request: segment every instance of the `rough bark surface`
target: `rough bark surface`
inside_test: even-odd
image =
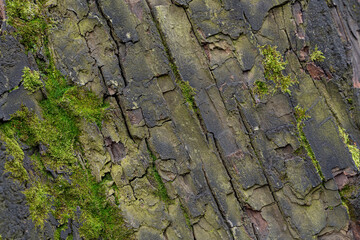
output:
[[[344,128],[354,143],[360,146],[360,0],[316,0],[300,1],[276,0],[51,0],[50,14],[57,22],[49,37],[52,51],[56,57],[56,65],[73,83],[87,87],[111,104],[110,117],[106,118],[101,129],[92,124],[84,124],[80,141],[84,150],[84,157],[91,165],[91,170],[99,182],[108,173],[118,188],[112,197],[117,198],[125,220],[137,239],[198,239],[359,239],[360,191],[355,190],[347,201],[350,212],[344,206],[339,192],[347,185],[358,186],[358,169],[340,135],[338,127]],[[27,94],[21,84],[22,68],[35,65],[30,55],[26,55],[21,45],[10,35],[0,39],[1,52],[0,67],[0,119],[5,122],[23,104],[36,110],[36,97]],[[0,152],[0,235],[5,239],[50,239],[57,224],[50,224],[41,232],[35,229],[29,218],[21,186],[13,182],[2,171],[5,159],[3,146]],[[295,75],[299,83],[292,87],[292,95],[279,93],[260,99],[252,90],[254,82],[264,77],[259,47],[266,44],[278,46],[278,50],[288,61],[286,72]],[[320,166],[323,180],[301,144],[294,114],[297,104],[306,109],[310,118],[305,121],[303,131]],[[156,157],[155,166],[165,185],[170,201],[164,202],[156,194],[156,184],[150,170],[153,161],[149,152]],[[187,81],[195,90],[194,109],[186,102],[178,81]],[[324,62],[310,62],[309,53],[317,45],[326,58]],[[61,234],[62,240],[77,229],[73,226]]]

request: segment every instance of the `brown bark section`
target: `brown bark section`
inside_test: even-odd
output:
[[[0,20],[4,20],[6,19],[5,6],[4,0],[0,0]]]

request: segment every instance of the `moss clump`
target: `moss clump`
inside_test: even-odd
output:
[[[169,57],[170,65],[173,72],[175,76],[176,80],[176,82],[180,88],[183,96],[185,100],[189,105],[191,109],[195,112],[199,112],[198,111],[194,98],[196,94],[196,90],[192,87],[190,85],[188,81],[185,81],[181,80],[181,77],[179,72],[175,64],[171,62],[171,58]],[[170,54],[169,50],[167,48],[168,55],[170,56]]]
[[[77,139],[79,134],[77,118],[70,112],[68,112],[57,105],[52,105],[55,101],[48,99],[40,104],[48,108],[43,108],[44,112],[44,119],[40,120],[36,115],[25,108],[13,115],[11,121],[2,125],[1,129],[12,129],[12,137],[8,137],[4,139],[7,144],[17,143],[16,138],[25,142],[32,147],[37,148],[41,145],[46,149],[40,154],[33,156],[33,170],[36,176],[31,183],[31,187],[24,191],[29,206],[31,217],[36,225],[42,227],[50,211],[61,224],[66,224],[70,218],[81,222],[80,233],[84,239],[92,239],[100,237],[107,239],[124,239],[128,236],[129,232],[125,227],[119,209],[107,202],[104,188],[102,184],[95,181],[95,179],[88,170],[81,167],[74,155],[77,149]],[[15,178],[20,176],[23,181],[29,179],[26,170],[19,176],[16,173],[23,169],[22,164],[23,154],[21,150],[22,155],[18,157],[21,167],[16,166],[9,170],[13,172]],[[50,171],[58,172],[58,176],[55,178],[47,173]],[[6,132],[2,131],[2,135],[6,136]],[[12,147],[7,149],[12,152]],[[76,215],[79,210],[81,215]]]
[[[33,71],[29,69],[31,68],[25,67],[23,70],[22,80],[23,82],[24,88],[32,93],[36,92],[38,90],[42,87],[43,87],[43,83],[40,79],[40,75],[38,71]]]
[[[178,83],[182,92],[183,95],[186,101],[189,105],[191,109],[193,109],[196,113],[197,111],[197,106],[196,106],[194,97],[196,94],[195,89],[191,87],[188,81],[179,81]]]
[[[59,237],[61,230],[65,229],[70,218],[82,224],[79,230],[82,239],[128,239],[130,232],[124,225],[123,219],[119,208],[110,204],[106,199],[105,189],[102,183],[98,183],[84,165],[80,164],[76,156],[81,152],[78,141],[80,130],[81,118],[101,126],[102,121],[106,114],[107,105],[93,93],[83,88],[71,85],[67,81],[56,68],[48,47],[46,32],[51,27],[45,13],[46,7],[46,1],[19,0],[9,1],[8,6],[9,23],[14,26],[27,50],[36,51],[40,48],[44,49],[45,54],[49,61],[49,65],[37,59],[41,75],[44,80],[47,98],[39,103],[42,109],[42,119],[32,112],[25,108],[13,115],[11,121],[3,124],[0,128],[1,137],[6,142],[8,150],[16,159],[14,167],[8,167],[8,171],[12,172],[13,177],[24,182],[29,180],[29,175],[22,165],[24,155],[18,143],[20,141],[24,142],[35,150],[32,163],[30,188],[24,191],[29,206],[31,217],[36,225],[42,227],[50,211],[62,226],[56,232],[54,238]],[[27,76],[39,74],[26,70]],[[48,173],[53,172],[56,176]]]
[[[13,115],[11,123],[14,128],[17,131],[19,139],[30,146],[35,147],[39,144],[46,144],[47,152],[50,158],[47,162],[52,161],[51,165],[57,169],[62,166],[76,162],[74,157],[75,143],[80,133],[78,125],[79,123],[79,118],[83,118],[90,122],[94,122],[100,125],[103,118],[104,118],[107,105],[90,91],[77,87],[68,85],[64,77],[61,76],[57,70],[51,71],[49,68],[45,78],[47,94],[48,98],[40,102],[44,119],[42,121],[34,114],[25,108]]]
[[[157,160],[155,155],[149,150],[148,151],[150,156],[153,161],[152,162],[152,167],[150,168],[150,172],[156,182],[158,188],[156,194],[156,195],[160,197],[160,199],[164,201],[165,203],[169,203],[170,202],[170,198],[168,195],[167,190],[163,181],[156,168],[155,161]]]
[[[349,150],[352,155],[353,160],[355,164],[357,167],[358,169],[360,166],[360,151],[358,147],[357,148],[356,143],[351,141],[348,134],[345,131],[342,127],[339,127],[339,132],[342,139],[344,143],[345,143]]]
[[[322,62],[325,60],[325,56],[323,55],[322,51],[318,50],[318,46],[315,46],[315,48],[310,55],[310,57],[311,61],[315,61]]]
[[[253,90],[254,92],[262,97],[269,94],[274,95],[279,89],[282,93],[286,93],[290,94],[291,92],[289,88],[297,82],[297,80],[289,75],[285,76],[283,73],[287,64],[283,59],[282,55],[276,50],[278,48],[275,46],[273,47],[269,45],[265,45],[260,47],[260,51],[263,56],[263,60],[262,62],[264,69],[264,76],[267,82],[261,81],[256,81]]]
[[[8,158],[5,164],[5,170],[6,172],[10,172],[12,178],[21,181],[19,182],[24,182],[29,179],[28,178],[28,174],[23,165],[24,153],[19,144],[15,138],[15,132],[12,125],[8,124],[0,126],[0,139],[6,143],[6,154],[13,157]]]
[[[76,162],[73,154],[74,150],[74,144],[79,133],[75,120],[71,115],[67,115],[65,111],[54,112],[54,115],[46,109],[43,108],[44,112],[44,120],[41,121],[34,113],[29,111],[27,108],[23,107],[22,110],[14,114],[10,123],[6,123],[5,125],[12,125],[17,134],[17,137],[31,147],[36,147],[40,144],[44,145],[46,149],[46,154],[49,157],[45,163],[56,170],[66,165]],[[49,101],[47,100],[40,105],[44,105]]]
[[[298,104],[295,108],[295,115],[297,126],[296,124],[297,128],[298,129],[302,129],[304,125],[304,121],[311,118],[310,117],[310,116],[306,114],[306,110],[300,106]]]
[[[26,197],[27,201],[29,204],[30,215],[32,219],[32,220],[36,226],[40,226],[42,229],[44,226],[45,220],[47,219],[49,215],[52,211],[52,198],[49,186],[39,181],[33,181],[32,186],[28,188],[23,192]]]
[[[303,130],[304,125],[304,121],[310,118],[310,116],[306,114],[306,110],[298,105],[295,108],[295,112],[296,126],[299,137],[299,140],[303,148],[306,150],[307,154],[311,159],[313,164],[317,171],[317,172],[322,180],[324,180],[325,179],[322,173],[320,165],[316,158],[314,153],[307,139]]]
[[[6,0],[7,21],[10,25],[14,26],[17,30],[17,34],[20,35],[20,42],[25,46],[26,50],[34,51],[38,50],[38,46],[41,46],[42,42],[44,41],[45,33],[51,26],[51,21],[45,13],[46,9],[46,4],[47,0]]]
[[[89,173],[88,175],[90,179],[90,183],[83,183],[82,186],[87,186],[89,190],[92,194],[89,196],[83,194],[83,202],[88,206],[82,206],[87,210],[81,215],[80,222],[82,222],[82,226],[80,229],[80,233],[82,236],[86,236],[86,239],[96,239],[100,237],[104,239],[129,239],[129,232],[124,226],[122,218],[121,213],[117,206],[112,205],[104,198],[105,186],[105,181],[99,184],[95,182],[95,178]],[[83,177],[81,181],[86,181]]]
[[[151,171],[155,180],[157,184],[158,188],[157,194],[160,198],[162,200],[166,203],[169,203],[170,199],[168,195],[167,190],[163,182],[161,177],[158,172],[154,164],[153,167],[152,166]]]
[[[33,185],[25,191],[32,218],[35,224],[42,227],[48,216],[51,206],[53,206],[52,213],[61,224],[66,224],[69,219],[75,219],[82,223],[80,230],[81,235],[86,239],[90,239],[97,238],[101,236],[105,239],[124,239],[130,233],[124,226],[120,211],[117,207],[111,205],[106,201],[105,190],[102,185],[96,182],[94,178],[87,170],[80,167],[74,154],[77,150],[77,139],[80,133],[78,126],[79,123],[77,115],[67,108],[66,106],[62,107],[62,102],[52,98],[55,95],[62,99],[61,95],[50,93],[48,99],[40,103],[43,108],[43,120],[40,120],[35,114],[24,108],[12,116],[12,120],[8,123],[3,124],[2,129],[7,129],[11,126],[13,138],[6,138],[4,142],[17,143],[15,136],[29,145],[37,149],[40,144],[47,150],[34,157],[34,169],[38,179],[30,184]],[[69,174],[61,174],[56,178],[48,174],[49,170],[57,172],[66,172]],[[8,170],[17,173],[21,168],[16,166]],[[24,169],[23,173],[20,177],[24,180],[23,176],[27,177],[27,173]],[[18,158],[22,165],[23,152]],[[78,209],[81,212],[80,216],[75,215]],[[86,104],[79,101],[79,105]],[[18,173],[13,175],[18,178]],[[94,106],[102,106],[100,103]]]
[[[356,210],[355,210],[353,205],[352,205],[350,200],[352,199],[354,200],[358,194],[359,190],[359,186],[353,185],[347,185],[340,191],[339,191],[341,198],[342,204],[347,210],[348,214],[352,220],[356,221],[357,217]]]
[[[56,229],[54,233],[54,240],[60,240],[61,238],[61,232],[66,230],[67,228],[67,226],[66,225],[62,225]]]
[[[76,87],[72,87],[66,90],[61,98],[59,102],[61,103],[63,107],[67,108],[67,110],[77,117],[84,118],[90,122],[95,122],[100,128],[102,124],[102,120],[105,118],[106,111],[109,106],[108,104],[104,104],[101,100],[100,102],[98,98],[93,92],[85,90],[86,89]]]
[[[268,84],[262,81],[259,81],[259,80],[255,82],[255,92],[261,96],[265,96],[265,95],[269,94],[269,89],[270,91]]]
[[[30,188],[24,191],[30,210],[30,214],[36,225],[42,227],[50,212],[58,220],[61,225],[54,235],[55,240],[60,237],[60,232],[66,228],[69,218],[81,223],[79,231],[82,239],[129,239],[130,232],[124,225],[120,210],[117,206],[112,205],[107,201],[103,182],[98,183],[88,170],[86,162],[80,164],[77,157],[81,151],[79,141],[81,118],[88,122],[95,123],[100,127],[108,106],[92,92],[84,88],[71,85],[67,80],[56,68],[48,46],[47,33],[51,26],[51,21],[47,16],[46,0],[7,0],[8,23],[14,26],[20,36],[21,43],[25,45],[26,50],[36,51],[42,48],[49,62],[36,59],[43,79],[45,83],[46,99],[39,103],[42,110],[42,119],[25,107],[13,115],[10,122],[4,123],[0,126],[0,136],[6,142],[9,152],[14,155],[17,164],[8,170],[12,172],[13,177],[22,181],[29,181],[29,175],[22,165],[24,155],[18,143],[20,141],[24,142],[35,150],[32,160]],[[28,75],[37,73],[26,70]]]

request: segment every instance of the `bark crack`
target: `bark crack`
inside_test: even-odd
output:
[[[115,53],[116,56],[118,60],[118,64],[121,72],[120,73],[122,77],[124,80],[125,88],[128,84],[128,83],[124,69],[124,67],[122,64],[121,60],[120,51],[121,47],[119,42],[116,39],[116,35],[114,31],[114,28],[112,24],[111,19],[108,18],[105,13],[104,13],[99,1],[97,0],[95,0],[95,5],[96,5],[99,12],[103,18],[106,22],[110,30],[110,35],[112,39],[116,46],[117,50]]]

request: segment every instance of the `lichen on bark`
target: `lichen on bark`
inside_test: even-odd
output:
[[[167,1],[83,0],[39,1],[15,1],[17,6],[8,15],[19,19],[8,20],[19,28],[26,25],[36,27],[15,30],[2,25],[11,35],[2,35],[0,43],[4,58],[0,58],[0,118],[10,130],[0,152],[0,219],[7,214],[9,221],[0,225],[0,232],[5,239],[12,238],[17,234],[25,239],[35,236],[39,239],[93,238],[112,239],[128,237],[125,225],[133,230],[130,238],[143,240],[154,239],[353,239],[357,232],[356,222],[360,215],[357,187],[358,178],[358,167],[352,151],[360,142],[359,117],[358,71],[356,67],[359,60],[359,4],[354,0],[321,1],[317,0],[301,1],[271,0],[241,1],[235,0],[221,1],[185,0]],[[46,86],[30,95],[21,80],[23,67],[39,72]],[[19,175],[28,176],[27,185],[8,185],[16,171],[1,174],[3,165],[17,158]],[[7,199],[23,191],[33,200],[29,217],[7,213],[27,211],[24,201]],[[27,17],[21,6],[31,6],[44,3]],[[255,82],[267,97],[260,97],[253,88]],[[52,201],[52,206],[38,204],[45,199]],[[36,217],[51,212],[49,220]],[[45,226],[41,231],[31,227],[35,224]],[[21,153],[14,158],[7,156],[17,152]],[[12,32],[25,46],[18,44]],[[12,233],[3,229],[17,229]]]

